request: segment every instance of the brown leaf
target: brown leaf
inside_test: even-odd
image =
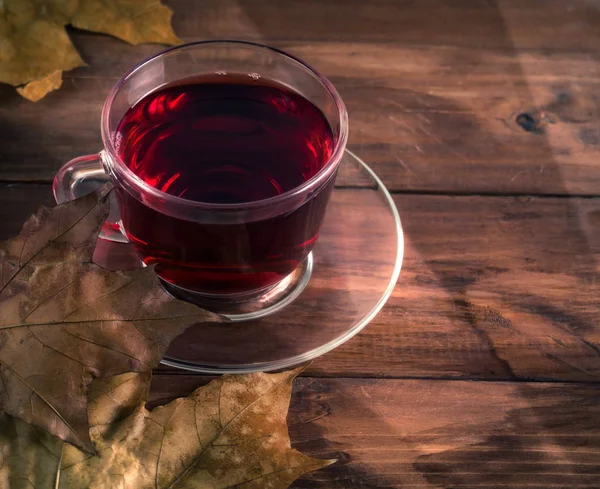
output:
[[[48,433],[42,429],[31,425],[0,411],[0,487],[8,489],[55,489],[56,478],[60,472],[61,458],[64,442]]]
[[[109,425],[126,418],[141,405],[145,403],[148,397],[151,379],[151,371],[139,373],[131,372],[102,379],[95,379],[91,385],[88,397],[88,413],[90,426]]]
[[[189,325],[216,317],[190,304],[176,300],[164,291],[151,267],[130,271],[108,271],[92,263],[92,254],[98,232],[108,213],[107,193],[109,189],[105,187],[81,199],[50,209],[43,209],[26,222],[20,235],[0,245],[0,408],[12,415],[44,428],[61,438],[91,451],[92,447],[88,434],[87,405],[87,390],[93,378],[106,377],[130,371],[145,372],[157,365],[171,341]]]
[[[62,71],[58,70],[47,76],[39,80],[32,81],[25,86],[17,88],[17,92],[25,98],[31,101],[36,102],[42,98],[48,93],[59,88],[62,84]]]
[[[61,468],[67,465],[63,462],[64,450],[68,448],[71,460],[83,460],[89,457],[87,453],[65,443],[42,429],[26,423],[16,418],[0,412],[0,487],[14,489],[56,489],[65,488],[65,483],[60,484]],[[130,373],[104,379],[98,379],[93,382],[89,397],[89,413],[91,422],[98,425],[111,423],[112,428],[118,429],[120,421],[130,415],[147,397],[151,374],[150,372],[142,374]]]
[[[103,489],[107,488],[134,489],[208,489],[241,487],[283,489],[303,474],[329,465],[332,461],[312,459],[291,448],[286,423],[292,383],[299,370],[276,374],[255,374],[244,376],[225,376],[197,390],[187,398],[178,399],[165,406],[148,411],[141,404],[134,408],[137,397],[143,390],[145,380],[130,376],[124,382],[122,375],[112,380],[117,389],[106,384],[100,389],[105,395],[97,397],[90,396],[89,418],[106,421],[115,419],[115,403],[108,400],[114,396],[127,399],[120,409],[130,409],[131,415],[116,422],[92,426],[90,433],[98,454],[91,456],[66,443],[62,452],[56,442],[23,423],[10,417],[0,418],[0,453],[6,454],[0,472],[2,487],[21,488],[11,484],[20,474],[36,484],[36,489]]]
[[[172,11],[157,0],[0,0],[0,82],[16,86],[27,85],[17,91],[30,100],[38,100],[51,90],[59,88],[57,72],[67,71],[85,64],[72,44],[64,28],[68,24],[83,29],[110,34],[133,44],[148,43],[177,44],[181,42],[173,32],[170,22]],[[45,92],[39,87],[42,83],[47,87]],[[33,87],[28,86],[30,82],[36,83]],[[29,95],[35,88],[35,95]]]

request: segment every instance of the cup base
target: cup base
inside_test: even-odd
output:
[[[307,257],[292,273],[276,284],[261,289],[239,294],[213,295],[192,291],[164,281],[163,286],[173,297],[192,303],[210,311],[224,316],[232,322],[241,322],[264,317],[272,314],[282,309],[295,300],[307,286],[313,271],[313,256],[312,251]]]

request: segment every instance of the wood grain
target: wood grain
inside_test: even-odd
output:
[[[389,489],[393,488],[498,489],[600,487],[600,210],[600,3],[596,0],[371,0],[293,0],[282,2],[263,0],[165,0],[174,10],[174,27],[185,41],[216,38],[250,39],[286,49],[308,61],[333,81],[347,104],[351,122],[350,147],[365,159],[393,192],[403,220],[406,242],[403,272],[389,302],[365,330],[339,348],[317,359],[296,383],[289,418],[293,446],[313,456],[338,459],[339,463],[296,482],[295,488]],[[130,46],[109,37],[72,30],[69,35],[89,65],[65,74],[64,86],[35,105],[20,99],[12,87],[0,86],[0,240],[16,234],[25,218],[41,204],[53,205],[49,183],[65,160],[101,149],[99,117],[106,93],[126,69],[162,48],[158,46]],[[211,379],[160,367],[154,377],[149,405],[155,406],[190,392]],[[122,266],[131,261],[131,249],[124,245],[114,256],[113,265]],[[356,207],[356,223],[376,219],[378,214]],[[372,260],[381,243],[363,253],[364,270]],[[325,293],[340,289],[333,277],[322,282]],[[369,290],[369,272],[352,286]],[[351,176],[342,182],[349,187],[363,184]],[[350,249],[354,244],[341,242],[330,246]],[[311,311],[298,312],[298,323]],[[103,244],[96,256],[110,249]]]
[[[268,2],[260,0],[206,0],[196,6],[188,0],[167,0],[175,12],[174,22],[180,34],[186,38],[245,38],[256,40],[340,41],[344,42],[371,41],[403,44],[457,46],[490,49],[500,48],[580,50],[596,51],[600,44],[600,35],[597,30],[600,14],[597,2],[581,0],[572,1],[567,4],[558,0],[459,0],[451,2],[440,0],[411,1],[385,0],[374,0],[367,3],[357,1],[335,0],[324,2],[317,0],[295,0],[283,2]]]
[[[349,342],[314,362],[308,373],[321,376],[343,376],[563,380],[591,382],[600,380],[600,311],[597,306],[600,295],[600,199],[485,197],[464,197],[397,195],[395,199],[402,216],[406,240],[405,260],[400,280],[387,305],[365,330]],[[6,238],[18,231],[23,220],[41,203],[52,204],[49,186],[39,185],[0,185],[0,220],[3,224],[0,238]],[[356,220],[376,218],[366,210],[364,216],[356,208]],[[323,286],[333,291],[339,284],[333,279]],[[362,287],[369,288],[369,276],[365,274]],[[302,324],[303,312],[299,311],[298,322]]]
[[[399,377],[597,381],[600,374],[600,312],[597,306],[599,294],[600,199],[456,197],[455,196],[395,196],[403,220],[406,239],[405,260],[400,280],[386,306],[364,331],[344,345],[314,362],[309,372],[317,375]],[[364,250],[361,280],[353,280],[353,291],[362,290],[367,294],[371,287],[368,261],[379,263],[374,248]],[[319,310],[296,311],[293,321],[296,328],[310,329],[316,337],[327,334],[309,321]],[[333,275],[323,293],[337,298],[339,283]],[[190,338],[181,338],[181,348],[189,348]],[[256,340],[250,335],[242,344],[249,346]],[[367,218],[355,208],[355,220]],[[205,328],[200,328],[203,335],[193,337],[209,339]],[[264,335],[259,337],[260,348],[267,342]],[[228,339],[242,334],[232,329]],[[282,341],[277,330],[273,340]],[[365,210],[371,220],[377,217]],[[326,314],[322,323],[327,326]],[[341,243],[342,248],[352,245]]]
[[[338,463],[324,470],[316,472],[297,482],[295,488],[474,488],[500,489],[596,487],[600,485],[600,400],[597,386],[553,383],[500,383],[449,381],[301,378],[296,381],[288,419],[292,446],[316,458],[338,458]],[[161,404],[193,390],[208,380],[195,376],[155,375],[151,390],[151,405]]]
[[[258,1],[190,2],[173,1],[175,28],[186,40],[219,37],[263,39],[303,57],[333,80],[347,104],[351,122],[350,146],[373,167],[390,189],[414,192],[507,194],[596,195],[600,186],[600,99],[597,94],[600,84],[599,33],[595,27],[599,15],[597,3],[581,0],[565,5],[561,2],[472,1],[370,2],[368,8],[359,2],[287,2],[283,5]],[[0,181],[50,181],[62,163],[78,155],[100,150],[99,124],[101,107],[108,90],[126,69],[161,48],[154,46],[131,47],[110,37],[73,32],[73,40],[90,66],[68,73],[63,88],[35,105],[20,99],[10,87],[0,87]]]

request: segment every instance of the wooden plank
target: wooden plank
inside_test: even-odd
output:
[[[336,0],[325,2],[317,0],[297,0],[281,2],[272,2],[261,0],[208,0],[198,3],[187,0],[167,0],[175,12],[174,21],[177,31],[185,38],[202,39],[218,38],[264,40],[340,41],[354,42],[358,40],[410,44],[447,45],[488,48],[557,49],[597,49],[600,45],[600,37],[597,29],[600,13],[597,1],[573,0],[567,5],[559,0],[500,0],[496,1],[476,0],[463,0],[448,2],[441,0],[428,0],[416,2],[391,0],[373,0],[367,3],[356,0]]]
[[[600,156],[600,135],[597,130],[600,119],[600,102],[595,95],[599,87],[600,64],[597,58],[584,53],[521,53],[467,48],[390,46],[385,44],[309,43],[286,43],[280,45],[320,68],[333,80],[347,104],[351,123],[350,146],[375,168],[392,190],[426,190],[444,192],[492,192],[564,194],[595,194],[598,188],[599,170],[595,163]],[[124,60],[117,43],[106,42],[109,53],[102,51],[97,66],[103,67],[102,57],[111,59],[111,68],[121,59],[120,73],[134,62],[129,58]],[[102,68],[88,68],[84,76],[99,76]],[[149,55],[156,49],[150,46],[145,54]]]
[[[469,372],[468,377],[494,378],[597,380],[600,373],[598,287],[600,236],[597,217],[600,213],[600,199],[541,199],[419,196],[397,196],[395,200],[403,218],[406,239],[405,262],[400,280],[388,305],[364,333],[364,344],[351,343],[333,355],[346,354],[347,361],[351,361],[353,347],[363,349],[372,362],[377,356],[385,359],[373,373],[415,373],[415,365],[426,366],[419,359],[425,356],[438,372],[453,376],[457,373],[452,365],[463,364]],[[417,368],[417,375],[428,376],[427,369]],[[379,345],[371,354],[368,345]]]
[[[600,199],[534,199],[422,196],[395,197],[403,218],[406,238],[405,261],[400,280],[387,305],[365,330],[354,339],[314,362],[309,372],[320,375],[503,379],[531,379],[597,381],[600,375],[599,272],[600,237],[597,217],[600,213]],[[203,327],[199,330],[207,344],[188,348],[193,336],[182,338],[176,352],[205,360],[211,355],[214,338],[221,330]],[[381,252],[379,240],[371,249],[365,250],[351,289],[369,294],[371,287],[368,261],[375,262]],[[291,318],[286,318],[285,327],[310,328],[316,338],[329,335],[326,317],[314,324],[306,319],[301,310]],[[322,292],[339,300],[340,284],[333,275]],[[375,213],[354,206],[355,219],[376,219]],[[272,339],[276,343],[292,336],[283,332]],[[340,249],[353,249],[350,241],[339,241]],[[231,329],[228,339],[243,336],[243,332]],[[260,347],[268,342],[264,336],[259,336]],[[252,345],[252,337],[244,339],[244,345]],[[338,320],[331,322],[330,328],[338,327]],[[344,312],[335,306],[337,317]]]
[[[5,240],[19,233],[25,220],[41,206],[53,206],[55,204],[50,185],[0,184],[0,240]]]
[[[351,125],[349,146],[375,169],[390,189],[415,192],[458,193],[564,194],[595,195],[600,187],[600,139],[599,58],[585,53],[559,52],[520,53],[516,51],[361,43],[299,43],[279,42],[278,46],[286,48],[318,67],[336,84],[348,107]],[[145,56],[158,50],[156,46],[131,47],[107,37],[88,35],[79,38],[78,44],[91,66],[68,74],[62,88],[36,104],[22,100],[10,87],[0,86],[0,180],[21,181],[50,181],[60,166],[73,157],[100,150],[101,146],[99,123],[104,98],[120,74]]]
[[[600,155],[598,79],[598,4],[582,0],[573,2],[509,1],[413,2],[378,1],[363,5],[359,2],[287,2],[283,4],[253,0],[192,2],[179,0],[170,3],[175,10],[174,25],[184,39],[220,37],[263,39],[294,52],[319,68],[335,82],[349,107],[352,128],[350,146],[376,169],[390,189],[459,193],[499,193],[596,194],[600,185],[600,171],[595,163]],[[132,47],[109,37],[73,31],[74,42],[91,66],[70,72],[63,88],[36,105],[23,101],[8,87],[0,88],[0,138],[1,156],[0,180],[50,180],[60,165],[76,155],[96,151],[102,146],[98,129],[102,102],[114,80],[130,66],[161,48],[154,46]]]
[[[600,380],[600,311],[597,304],[600,293],[600,199],[459,197],[398,195],[395,199],[402,216],[406,239],[405,261],[400,279],[389,302],[368,327],[352,340],[314,362],[308,373],[320,376],[425,377],[440,378],[570,380],[590,382]],[[1,185],[0,190],[0,238],[5,239],[19,231],[22,221],[41,203],[51,204],[50,187],[41,185]],[[377,219],[368,209],[355,208],[356,219]],[[369,274],[353,285],[369,290]],[[335,290],[339,285],[333,280],[323,290]],[[344,248],[352,243],[339,243]]]
[[[600,486],[600,397],[597,385],[530,383],[498,383],[449,381],[301,378],[296,381],[288,420],[291,439],[294,447],[314,457],[339,459],[336,464],[301,479],[293,488],[424,488],[499,489],[596,487]],[[151,405],[159,404],[192,391],[207,381],[196,376],[155,375],[150,393]]]

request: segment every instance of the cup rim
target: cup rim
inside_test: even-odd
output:
[[[310,65],[299,58],[282,50],[256,42],[239,40],[206,40],[186,43],[163,50],[141,61],[125,72],[110,91],[103,106],[101,120],[101,134],[104,147],[110,157],[110,164],[116,163],[120,169],[119,176],[124,176],[132,186],[144,193],[160,199],[164,204],[169,203],[179,206],[183,205],[203,210],[211,209],[218,210],[237,210],[274,205],[307,192],[325,182],[333,173],[341,160],[348,139],[348,116],[344,102],[331,82]],[[110,133],[109,117],[114,100],[125,83],[141,69],[156,60],[173,52],[184,51],[208,44],[235,44],[252,48],[259,48],[277,53],[299,64],[304,68],[312,72],[330,95],[335,103],[339,117],[339,134],[330,157],[320,170],[312,177],[298,186],[286,192],[266,199],[237,203],[214,203],[189,200],[166,193],[150,185],[129,169],[119,156]]]

